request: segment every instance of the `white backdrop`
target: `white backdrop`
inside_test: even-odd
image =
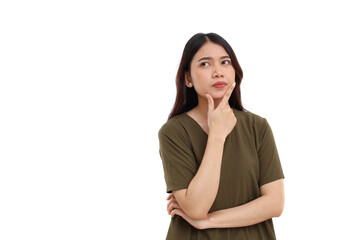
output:
[[[266,118],[272,128],[285,175],[286,204],[282,217],[274,219],[275,229],[279,240],[314,239],[360,239],[358,228],[359,205],[358,176],[360,120],[358,106],[359,101],[360,59],[359,9],[354,1],[277,1],[85,1],[74,0],[70,1],[0,1],[0,239],[165,239],[170,219],[166,211],[166,192],[161,161],[158,150],[158,130],[166,121],[175,100],[175,76],[184,45],[191,36],[199,32],[215,32],[225,38],[234,49],[244,73],[241,89],[244,107],[254,113]]]

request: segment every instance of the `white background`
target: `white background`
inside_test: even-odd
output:
[[[190,37],[199,32],[215,32],[225,38],[234,49],[244,73],[241,89],[243,105],[246,109],[267,119],[272,128],[285,175],[286,205],[281,217],[273,220],[278,239],[359,239],[358,222],[360,198],[358,194],[360,117],[358,107],[359,100],[360,62],[359,8],[354,1],[131,1],[0,1],[0,239],[165,239],[170,219],[166,211],[166,193],[162,165],[158,150],[158,130],[166,121],[175,100],[175,76],[184,45]]]

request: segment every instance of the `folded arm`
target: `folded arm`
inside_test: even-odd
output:
[[[285,199],[284,194],[284,190],[283,179],[280,179],[261,186],[261,197],[254,200],[245,204],[232,208],[217,211],[209,214],[208,217],[209,228],[222,228],[241,227],[253,225],[264,221],[274,217],[279,217],[282,213],[284,206]]]

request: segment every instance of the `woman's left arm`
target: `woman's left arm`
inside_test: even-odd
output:
[[[284,206],[285,197],[284,196],[284,188],[283,179],[280,179],[266,184],[260,187],[261,195],[260,197],[252,201],[242,205],[209,213],[205,220],[194,220],[185,215],[181,209],[175,207],[174,209],[168,209],[172,216],[176,214],[181,216],[193,226],[200,229],[213,228],[226,228],[250,226],[264,221],[274,217],[279,217],[282,213]]]
[[[280,179],[261,186],[261,197],[242,205],[233,208],[225,209],[209,213],[207,219],[209,228],[222,228],[241,227],[253,225],[264,221],[274,217],[279,217],[282,213],[284,206],[285,197],[284,196],[284,188],[283,179]]]

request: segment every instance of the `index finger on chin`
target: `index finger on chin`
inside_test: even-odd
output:
[[[228,102],[228,101],[231,95],[234,88],[235,88],[236,82],[233,83],[233,84],[229,86],[225,93],[221,102],[220,102],[219,106],[223,106],[229,103]]]

